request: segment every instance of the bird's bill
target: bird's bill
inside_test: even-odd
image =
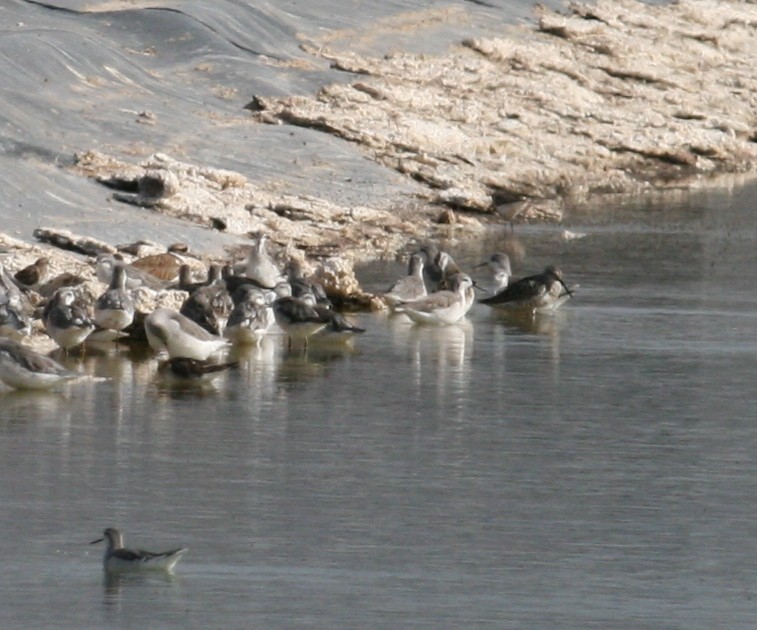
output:
[[[490,291],[476,283],[474,280],[472,283],[472,285],[474,289],[477,289],[487,294],[491,293],[490,292]]]
[[[101,542],[104,540],[104,537],[101,537],[97,539],[92,541],[93,542],[87,543],[91,545],[94,544]]]
[[[559,279],[560,284],[562,285],[568,295],[572,297],[573,295],[573,291],[571,291],[562,279]]]

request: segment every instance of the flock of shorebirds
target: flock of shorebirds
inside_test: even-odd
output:
[[[266,249],[266,235],[259,236],[244,263],[210,266],[205,281],[193,281],[191,268],[175,254],[160,254],[127,264],[120,255],[103,254],[97,257],[96,272],[98,279],[109,287],[90,305],[81,303],[72,273],[57,277],[46,297],[38,295],[49,262],[44,258],[14,273],[0,266],[0,381],[12,389],[46,389],[83,376],[22,343],[35,316],[41,320],[45,332],[65,354],[92,340],[144,339],[152,348],[163,372],[181,379],[202,379],[236,364],[217,362],[209,358],[233,344],[255,344],[277,327],[289,337],[289,346],[307,347],[307,343],[346,343],[364,331],[334,310],[321,284],[304,275],[301,262],[292,259],[284,272]],[[428,244],[409,257],[408,273],[380,295],[392,313],[402,314],[417,324],[447,325],[459,322],[476,302],[475,288],[487,293],[477,301],[490,306],[531,314],[555,309],[572,296],[574,290],[564,283],[560,269],[549,265],[542,273],[513,281],[508,254],[498,253],[477,267],[485,267],[492,282],[484,289],[458,267],[450,254]],[[179,310],[161,307],[147,314],[137,313],[133,292],[138,286],[161,291],[176,289],[188,294]],[[171,257],[171,270],[166,273],[166,255]],[[166,285],[171,275],[179,277],[172,285]]]
[[[95,274],[109,287],[89,306],[80,303],[73,274],[62,274],[39,295],[48,263],[44,258],[13,273],[0,266],[0,381],[14,389],[48,389],[83,375],[21,343],[31,330],[32,318],[39,317],[46,333],[66,354],[93,339],[115,341],[142,335],[161,362],[160,367],[175,377],[190,380],[205,378],[237,364],[213,361],[210,357],[233,344],[256,344],[277,325],[289,338],[289,343],[306,347],[309,342],[347,343],[363,331],[334,310],[321,284],[303,274],[301,262],[291,261],[284,273],[267,251],[265,235],[258,238],[245,263],[238,265],[211,265],[205,281],[195,282],[186,263],[166,274],[159,264],[126,263],[117,255],[99,255]],[[475,288],[487,293],[478,302],[528,315],[556,309],[573,295],[573,288],[565,284],[560,270],[550,265],[542,273],[513,281],[508,254],[498,253],[476,267],[484,267],[490,283],[484,288],[461,270],[448,253],[428,244],[409,257],[408,272],[380,295],[390,310],[422,325],[451,325],[461,320],[475,303]],[[103,562],[106,571],[158,569],[171,572],[187,549],[183,547],[159,553],[124,548],[123,536],[117,529],[109,528],[93,543],[107,541]],[[180,289],[188,294],[179,310],[160,307],[140,318],[132,292],[143,286],[155,290]],[[178,274],[178,281],[166,287],[167,278]]]

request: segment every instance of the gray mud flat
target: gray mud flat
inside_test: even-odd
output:
[[[110,245],[145,238],[163,245],[182,239],[208,259],[242,255],[251,232],[266,231],[283,252],[320,261],[336,290],[358,291],[351,265],[356,261],[394,254],[422,239],[464,240],[505,219],[559,220],[563,206],[599,195],[716,183],[715,174],[753,172],[757,159],[756,4],[686,0],[674,5],[651,6],[629,0],[572,5],[561,13],[539,7],[535,23],[510,25],[503,10],[472,4],[411,3],[403,14],[373,7],[361,23],[340,23],[339,11],[308,16],[222,2],[212,11],[201,3],[87,3],[73,2],[13,3],[15,23],[0,39],[0,52],[9,62],[3,71],[4,135],[2,139],[4,247],[13,255],[3,264],[16,269],[50,248],[30,245],[34,228],[60,229]],[[61,253],[55,264],[84,260],[81,254]],[[381,38],[391,41],[391,52],[382,54]],[[28,63],[13,61],[25,49]]]

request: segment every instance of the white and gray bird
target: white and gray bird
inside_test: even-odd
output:
[[[241,285],[232,296],[235,302],[234,308],[229,316],[223,335],[235,343],[243,345],[259,344],[275,322],[273,310],[267,299],[266,293],[252,285]]]
[[[131,290],[143,286],[155,291],[163,290],[166,286],[166,283],[158,278],[143,270],[124,263],[126,275],[126,288]],[[117,262],[124,262],[123,257],[119,254],[98,254],[96,261],[96,274],[99,280],[105,284],[110,285],[112,279],[114,267]]]
[[[398,280],[385,292],[381,294],[385,302],[391,308],[402,302],[410,302],[427,296],[427,290],[424,278],[424,255],[419,252],[410,256],[408,264],[408,274]]]
[[[132,550],[124,548],[123,536],[120,531],[114,528],[108,528],[103,531],[103,536],[89,543],[94,544],[107,540],[107,546],[103,558],[103,567],[106,572],[137,571],[155,570],[171,572],[184,554],[189,550],[183,547],[164,552],[152,552],[141,550]]]
[[[94,329],[94,324],[84,309],[76,301],[76,294],[72,288],[63,288],[56,291],[50,299],[44,309],[42,318],[47,334],[62,348],[67,351],[83,343]]]
[[[5,338],[0,338],[0,380],[7,386],[15,389],[38,390],[50,389],[58,385],[82,377],[79,373],[71,371],[52,359],[24,346],[13,340]]]
[[[126,287],[126,271],[123,262],[114,263],[112,276],[109,288],[95,301],[94,316],[94,322],[101,328],[117,331],[121,331],[132,323],[135,313],[135,303]]]
[[[256,240],[249,254],[245,270],[245,276],[266,288],[272,289],[281,281],[286,279],[272,257],[267,251],[266,244],[268,237],[264,234],[260,234]]]
[[[434,292],[423,298],[410,302],[398,304],[394,311],[403,313],[417,324],[440,325],[449,325],[460,321],[471,308],[474,301],[472,293],[474,284],[469,275],[458,273],[448,278],[450,289]]]
[[[507,287],[512,276],[511,264],[509,256],[505,253],[495,253],[487,260],[474,267],[475,269],[486,267],[486,280],[480,283],[485,290],[491,294],[495,294],[503,290]]]
[[[205,360],[211,355],[230,345],[228,340],[210,333],[189,318],[177,312],[167,308],[158,308],[145,318],[145,330],[148,342],[152,349],[160,356],[170,358],[183,357],[201,360]]]

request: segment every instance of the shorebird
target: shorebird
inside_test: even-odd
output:
[[[242,285],[237,289],[232,297],[236,303],[229,317],[223,335],[237,344],[258,344],[271,327],[275,321],[274,313],[263,291],[252,285]]]
[[[184,357],[200,360],[205,360],[212,354],[228,346],[230,341],[210,333],[189,318],[177,312],[167,308],[158,308],[145,318],[145,331],[149,344],[159,356],[167,354],[169,358]]]
[[[219,372],[232,368],[238,367],[239,362],[214,363],[207,361],[201,361],[185,357],[175,357],[161,363],[159,367],[159,371],[168,374],[177,379],[185,382],[192,381],[196,382],[203,381],[218,375]]]
[[[279,282],[285,279],[271,255],[267,252],[266,245],[268,238],[266,234],[260,234],[257,239],[251,250],[247,261],[245,275],[249,278],[255,281],[265,288],[273,289]]]
[[[390,308],[402,302],[409,302],[427,296],[427,291],[423,276],[424,266],[424,255],[417,253],[410,256],[408,264],[408,275],[396,281],[387,291],[382,294],[384,300]]]
[[[316,303],[324,306],[331,307],[331,303],[322,284],[311,278],[305,277],[302,262],[296,259],[292,259],[288,266],[287,280],[291,288],[291,295],[296,298],[304,297],[307,293],[314,296]]]
[[[273,304],[274,315],[277,323],[288,336],[290,348],[293,342],[302,342],[307,346],[307,338],[325,327],[326,323],[316,310],[303,300],[289,296],[285,296],[277,299]]]
[[[180,308],[180,313],[191,319],[211,333],[217,335],[222,335],[234,305],[224,282],[220,277],[220,268],[218,268],[219,279],[207,286],[200,287],[189,295]]]
[[[31,331],[31,323],[23,310],[15,304],[12,298],[6,292],[0,291],[0,336],[13,337],[17,337],[28,336]]]
[[[138,269],[147,273],[164,282],[173,282],[178,276],[180,267],[183,263],[183,259],[171,252],[163,252],[165,253],[155,254],[144,256],[133,261],[129,266],[133,269]]]
[[[451,289],[450,279],[457,274],[462,273],[459,267],[450,254],[444,251],[439,251],[434,261],[436,266],[440,270],[441,278],[437,285],[437,290],[447,290]]]
[[[192,273],[192,267],[185,263],[180,266],[178,274],[178,281],[174,284],[167,287],[169,289],[186,291],[190,294],[199,289],[214,283],[222,278],[222,266],[214,264],[208,268],[207,277],[204,281],[194,281]]]
[[[49,259],[46,257],[41,257],[31,264],[14,273],[15,280],[21,285],[32,288],[37,286],[44,282],[47,276],[49,268]]]
[[[20,389],[43,390],[52,388],[59,384],[81,377],[79,373],[68,370],[56,361],[18,343],[10,339],[0,338],[0,380],[11,388]]]
[[[103,565],[106,572],[157,570],[171,572],[188,548],[180,548],[158,553],[140,550],[132,550],[124,548],[123,541],[123,536],[120,531],[114,528],[108,528],[103,531],[103,536],[89,543],[94,544],[107,540],[107,546],[103,558]]]
[[[134,289],[140,286],[144,286],[155,291],[161,290],[165,287],[165,283],[149,273],[140,269],[125,264],[126,274],[127,278],[126,283],[126,288],[130,289]],[[98,254],[96,261],[96,273],[99,280],[104,283],[109,285],[112,278],[113,268],[117,261],[125,262],[120,254]]]
[[[315,332],[312,337],[313,341],[335,343],[347,343],[356,335],[365,333],[366,329],[353,325],[340,314],[328,307],[317,303],[317,297],[312,293],[305,293],[301,299],[306,304],[312,307],[325,325],[323,328]]]
[[[560,269],[551,265],[546,267],[543,273],[523,278],[511,284],[506,288],[492,297],[481,299],[481,303],[496,308],[502,308],[527,313],[549,312],[555,310],[572,296],[574,292],[563,282],[563,275]]]
[[[509,256],[505,253],[495,253],[488,259],[473,268],[479,268],[486,267],[488,273],[489,279],[484,286],[489,293],[495,294],[505,289],[508,285],[512,274],[510,260]]]
[[[432,243],[427,243],[420,248],[417,253],[423,257],[424,263],[423,273],[428,286],[437,286],[443,277],[442,271],[435,262],[440,252],[440,248],[436,245]]]
[[[119,331],[130,325],[134,318],[135,306],[133,299],[126,289],[126,272],[123,262],[115,262],[111,282],[108,289],[96,300],[94,311],[94,321],[100,328]]]
[[[44,309],[42,318],[48,335],[62,348],[67,351],[81,344],[94,329],[94,325],[82,307],[76,303],[76,296],[73,290],[69,288],[61,288],[53,295]]]
[[[438,291],[430,294],[426,297],[411,302],[401,303],[396,306],[395,311],[403,313],[414,322],[419,324],[442,325],[453,324],[463,318],[473,305],[472,293],[474,284],[472,279],[467,274],[459,273],[449,278],[450,289]]]

